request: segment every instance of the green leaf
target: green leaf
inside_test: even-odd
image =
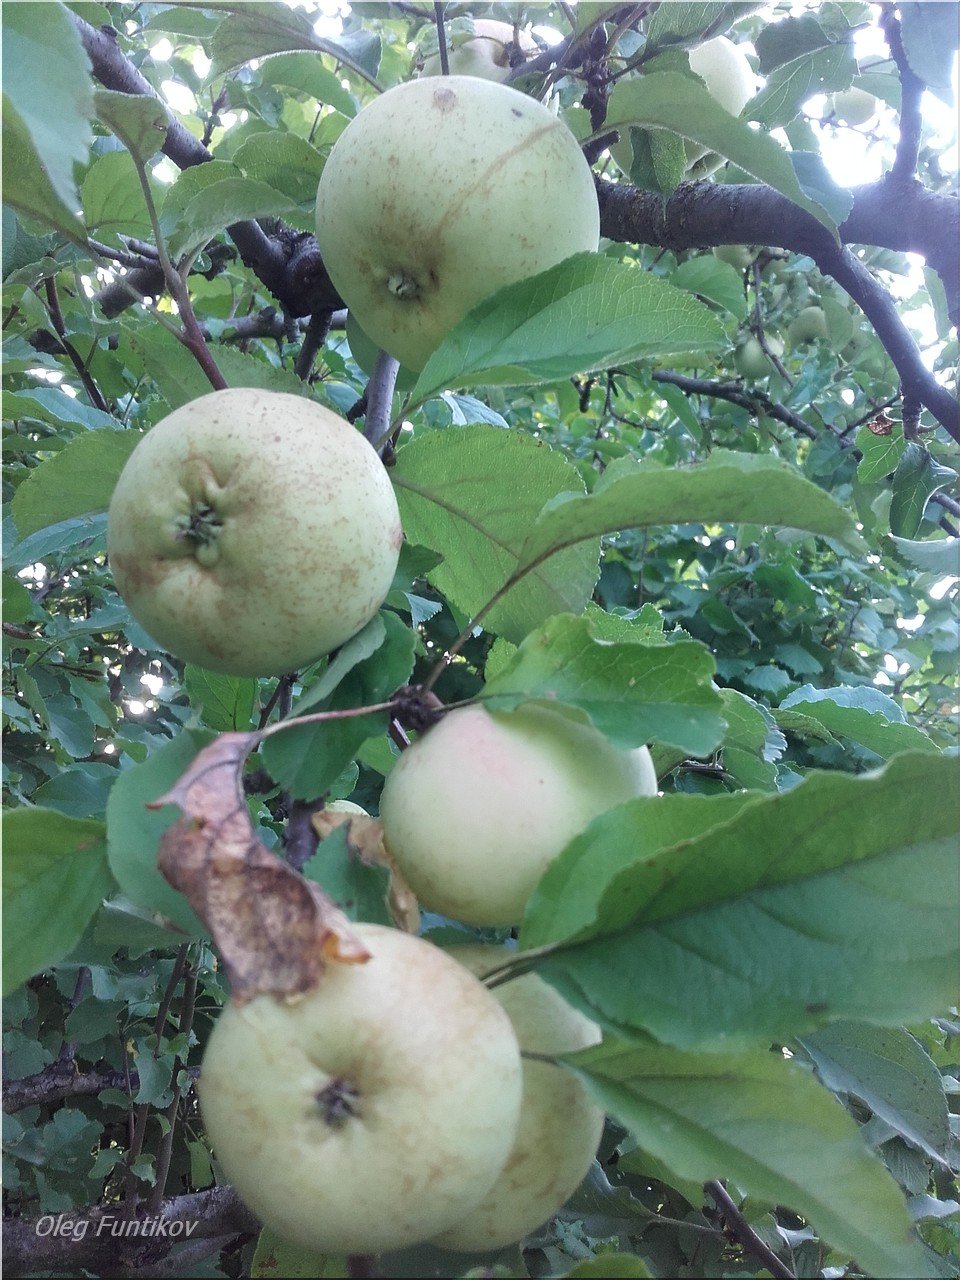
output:
[[[392,919],[387,904],[389,873],[385,867],[366,865],[349,849],[345,831],[341,827],[320,843],[315,854],[303,867],[303,874],[321,886],[324,890],[344,911],[350,920],[392,925]]]
[[[673,44],[695,42],[695,38],[705,36],[709,33],[710,38],[723,33],[738,19],[759,6],[754,4],[732,3],[718,3],[714,0],[690,0],[683,4],[660,4],[653,13],[647,33],[648,49],[652,50]]]
[[[74,165],[86,163],[92,138],[93,89],[89,61],[69,11],[60,3],[48,3],[43,5],[9,4],[3,15],[2,72],[4,111],[4,199],[16,207],[26,208],[17,180],[39,162],[45,180],[36,182],[37,190],[46,185],[59,209],[74,210],[78,204],[73,174]],[[14,137],[7,139],[8,114]]]
[[[549,503],[534,525],[524,546],[519,569],[538,563],[556,551],[582,540],[630,528],[682,523],[752,523],[796,528],[836,539],[852,549],[864,548],[851,516],[825,492],[798,475],[795,469],[773,457],[716,450],[703,462],[691,467],[666,468],[652,462],[609,467],[590,495],[563,495]]]
[[[3,904],[3,990],[4,996],[37,973],[63,959],[77,943],[101,901],[113,888],[104,845],[105,829],[101,822],[69,817],[50,809],[6,809],[4,813]]]
[[[312,204],[316,199],[318,182],[323,168],[323,157],[317,149],[295,135],[274,130],[248,136],[234,154],[234,161],[247,177],[268,184],[298,204]]]
[[[712,683],[714,662],[709,650],[698,642],[648,643],[626,640],[614,643],[598,637],[590,618],[577,618],[566,614],[553,617],[525,639],[504,669],[484,686],[481,696],[492,708],[510,710],[527,701],[536,700],[576,707],[587,715],[594,726],[625,750],[653,741],[664,743],[694,756],[705,756],[719,744],[724,729],[720,698]]]
[[[265,1227],[260,1233],[250,1268],[251,1280],[273,1280],[277,1277],[285,1277],[289,1280],[315,1280],[344,1277],[349,1274],[346,1256],[328,1255],[304,1250],[283,1240]]]
[[[264,763],[274,779],[297,798],[314,799],[328,790],[367,739],[385,733],[390,719],[386,711],[291,728],[275,734],[266,741],[262,749]],[[413,669],[415,636],[396,614],[383,611],[384,642],[370,657],[355,664],[328,699],[314,710],[338,710],[358,708],[385,701],[409,680]]]
[[[715,1049],[781,1040],[842,1018],[893,1025],[931,1015],[950,1006],[958,960],[954,889],[960,863],[960,761],[909,752],[869,775],[813,774],[784,794],[748,798],[727,822],[707,830],[702,812],[692,836],[651,852],[646,826],[676,817],[658,808],[677,796],[634,800],[600,817],[551,865],[527,911],[521,935],[523,948],[542,946],[556,939],[555,917],[562,922],[563,946],[535,960],[538,972],[604,1026],[644,1029],[668,1044]],[[558,886],[576,857],[596,865],[588,891],[593,920],[569,938],[569,908],[558,908]],[[720,795],[703,802],[719,808],[741,797]],[[590,854],[593,841],[603,841],[599,854]]]
[[[133,157],[143,164],[162,149],[169,124],[167,109],[160,100],[144,94],[128,94],[111,90],[97,89],[95,96],[96,114],[101,122],[122,141]]]
[[[89,169],[83,181],[82,197],[85,222],[91,234],[99,240],[113,241],[117,233],[148,239],[152,237],[153,231],[139,179],[129,151],[113,151],[100,156]]]
[[[611,93],[604,129],[623,128],[629,125],[669,129],[731,160],[747,173],[777,190],[811,214],[836,235],[836,225],[823,206],[807,197],[798,180],[788,154],[771,137],[754,131],[744,122],[724,111],[701,83],[678,72],[662,71],[619,82]]]
[[[863,454],[857,469],[857,479],[866,484],[882,481],[888,474],[895,472],[906,447],[906,443],[900,431],[886,436],[878,436],[865,425],[858,430],[856,437],[856,448]]]
[[[594,1276],[600,1280],[620,1280],[653,1280],[654,1274],[637,1255],[618,1253],[604,1253],[579,1263],[566,1273],[566,1280],[591,1280]]]
[[[89,429],[104,427],[117,428],[117,420],[110,415],[94,408],[54,387],[37,386],[16,392],[4,391],[2,395],[3,415],[14,419],[35,417],[41,421],[57,425],[74,425]]]
[[[915,538],[931,496],[957,479],[957,472],[936,462],[928,450],[918,443],[912,441],[907,443],[894,474],[892,484],[893,496],[890,508],[890,528],[893,535],[908,539]]]
[[[742,787],[774,792],[777,788],[777,771],[773,762],[786,746],[786,741],[776,728],[769,713],[749,697],[732,689],[723,689],[720,694],[727,727],[723,737],[723,767]]]
[[[951,1135],[947,1100],[941,1075],[935,1063],[920,1043],[906,1031],[898,1028],[880,1028],[864,1023],[841,1022],[803,1036],[800,1042],[811,1058],[823,1083],[832,1090],[857,1099],[909,1142],[917,1146],[938,1162],[944,1162]]]
[[[938,746],[920,729],[908,723],[893,721],[884,713],[887,703],[880,704],[877,690],[840,687],[833,689],[817,689],[807,685],[789,694],[781,706],[817,721],[834,736],[854,740],[884,759],[888,759],[900,752],[913,750],[939,754]],[[873,706],[863,700],[873,700]]]
[[[905,560],[916,568],[929,572],[947,575],[960,576],[960,538],[947,537],[939,540],[915,541],[903,538],[892,536],[891,540]]]
[[[183,218],[186,210],[192,199],[202,191],[216,182],[231,178],[238,179],[242,177],[240,170],[233,163],[217,159],[193,166],[181,172],[173,183],[165,189],[160,215],[160,223],[165,234],[169,235]]]
[[[717,303],[741,321],[746,318],[747,305],[744,290],[742,273],[711,254],[702,254],[688,259],[679,266],[670,277],[670,283],[676,287],[695,293],[703,298]]]
[[[9,206],[63,233],[72,243],[84,240],[84,229],[79,218],[79,196],[69,194],[66,201],[58,194],[20,116],[4,94],[2,124],[2,165],[4,180],[3,199]],[[27,5],[17,6],[25,10]]]
[[[727,341],[719,321],[703,304],[635,266],[596,254],[581,253],[540,274],[502,289],[487,298],[456,326],[429,359],[414,388],[413,399],[419,403],[442,390],[473,383],[521,385],[549,382],[647,356],[720,347]]]
[[[259,71],[263,85],[283,85],[304,93],[322,103],[329,104],[349,119],[357,115],[357,103],[349,91],[343,88],[338,77],[324,66],[321,57],[312,52],[295,52],[267,58]]]
[[[218,732],[245,731],[250,729],[259,687],[256,679],[223,675],[188,663],[184,668],[183,684],[192,707],[196,709],[205,725]]]
[[[583,483],[574,465],[561,453],[526,435],[481,424],[425,434],[400,449],[392,473],[406,538],[443,554],[443,561],[426,576],[461,610],[472,615],[485,605],[516,569],[524,539],[544,504],[561,493],[583,493]],[[485,625],[515,642],[556,612],[581,613],[591,594],[598,574],[598,550],[595,537],[567,551],[527,575],[490,611]]]
[[[631,128],[626,144],[630,149],[631,160],[628,171],[631,181],[641,188],[670,194],[683,179],[687,166],[686,151],[682,139],[666,131]]]
[[[796,118],[806,100],[817,94],[826,94],[849,88],[858,69],[850,43],[835,44],[807,53],[779,67],[769,76],[765,85],[746,108],[747,117],[771,128],[788,124]]]
[[[953,6],[929,2],[920,3],[908,2],[899,6],[903,44],[907,59],[913,72],[948,106],[954,106],[952,76],[958,42],[956,15]]]
[[[12,515],[21,538],[64,520],[106,510],[120,472],[142,437],[141,432],[107,429],[87,432],[70,441],[57,453],[32,470],[16,491],[12,504]]]
[[[299,212],[296,204],[272,186],[249,178],[224,178],[205,187],[190,200],[170,238],[169,248],[172,255],[178,258],[193,253],[234,223],[269,216],[286,216]]]
[[[165,806],[159,810],[148,810],[145,805],[167,792],[185,771],[198,752],[212,740],[214,734],[201,730],[183,730],[178,736],[155,750],[145,761],[122,772],[113,787],[107,806],[108,855],[111,869],[122,891],[133,903],[169,921],[184,933],[184,940],[206,937],[206,932],[182,895],[168,884],[156,866],[156,857],[160,840],[167,827],[182,815],[174,806]]]
[[[213,64],[207,78],[208,84],[219,76],[257,57],[290,50],[310,50],[328,53],[370,80],[372,76],[364,64],[364,48],[369,42],[369,32],[353,33],[368,38],[358,50],[350,50],[351,36],[346,36],[338,43],[316,36],[309,16],[280,3],[254,3],[244,0],[240,3],[213,5],[216,9],[227,10],[229,14],[218,26],[210,42],[210,52]]]
[[[856,1124],[834,1097],[793,1063],[771,1053],[695,1055],[647,1042],[633,1043],[613,1041],[566,1058],[601,1106],[638,1137],[644,1148],[682,1178],[700,1183],[716,1178],[730,1179],[743,1193],[772,1205],[782,1204],[812,1222],[815,1230],[846,1256],[854,1256],[866,1273],[883,1276],[919,1276],[929,1274],[920,1245],[910,1238],[910,1222],[902,1196],[880,1160],[866,1148]]]

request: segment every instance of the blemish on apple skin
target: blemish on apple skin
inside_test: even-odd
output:
[[[441,113],[445,114],[452,110],[457,105],[458,99],[456,93],[445,86],[444,88],[438,88],[434,93],[433,98],[434,104]]]

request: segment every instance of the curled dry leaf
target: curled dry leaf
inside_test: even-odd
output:
[[[390,872],[386,903],[394,922],[400,930],[414,934],[419,932],[420,918],[417,900],[392,856],[384,845],[382,827],[379,820],[368,815],[336,812],[324,808],[312,816],[311,823],[321,842],[340,826],[345,827],[349,852],[367,866],[382,866]]]
[[[268,850],[257,838],[249,816],[241,784],[243,761],[258,739],[256,734],[225,733],[200,752],[172,789],[150,806],[177,805],[184,814],[164,833],[158,853],[158,867],[170,884],[184,894],[198,917],[206,924],[228,970],[234,999],[242,1004],[261,992],[290,997],[314,989],[327,962],[361,963],[370,955],[353,933],[346,915],[318,888]]]

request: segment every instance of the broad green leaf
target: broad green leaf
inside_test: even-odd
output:
[[[733,819],[745,805],[757,802],[758,796],[745,793],[706,796],[679,794],[640,798],[599,817],[549,865],[528,905],[520,937],[523,949],[532,949],[594,936],[603,931],[601,907],[608,886],[623,869],[642,865],[661,852],[697,838]]]
[[[74,818],[43,808],[5,810],[4,814],[3,903],[3,990],[4,996],[34,975],[64,958],[79,940],[102,899],[108,895],[113,883],[107,863],[103,822]]]
[[[788,124],[797,117],[805,101],[817,94],[825,94],[849,88],[858,69],[851,45],[845,42],[810,52],[780,66],[769,76],[765,85],[746,108],[746,116],[770,128]]]
[[[737,20],[760,6],[747,3],[718,3],[714,0],[692,0],[683,4],[660,4],[650,20],[647,36],[649,50],[679,43],[697,42],[696,37],[713,37],[724,33]]]
[[[368,738],[385,733],[390,719],[385,711],[294,727],[269,737],[262,749],[264,764],[274,779],[297,798],[313,799],[328,791]],[[416,637],[396,614],[382,612],[385,641],[371,656],[353,667],[329,697],[313,711],[353,709],[385,701],[410,679],[413,668]]]
[[[99,157],[89,169],[83,181],[82,194],[84,218],[89,231],[98,240],[111,242],[117,233],[149,240],[153,233],[139,178],[129,152],[121,150],[109,152]]]
[[[907,59],[913,72],[948,106],[955,105],[952,79],[958,45],[958,32],[955,7],[948,4],[934,3],[928,1],[923,3],[908,2],[899,6],[903,44]]]
[[[898,1028],[879,1028],[866,1023],[840,1022],[803,1036],[800,1042],[811,1058],[823,1083],[832,1090],[856,1098],[909,1142],[919,1147],[938,1162],[944,1162],[950,1138],[949,1110],[942,1077],[935,1063],[920,1043],[905,1030]]]
[[[957,472],[936,462],[928,450],[912,440],[906,444],[892,479],[893,496],[890,508],[890,528],[893,535],[909,539],[914,538],[919,529],[930,498],[937,492],[957,479]]]
[[[903,538],[892,536],[891,540],[905,560],[916,568],[933,573],[960,576],[960,538],[949,537],[938,540],[915,541]]]
[[[99,88],[94,96],[97,118],[122,141],[133,157],[144,163],[161,150],[164,142],[169,124],[167,109],[160,100],[141,94],[129,94]]]
[[[76,425],[88,430],[103,427],[116,428],[117,422],[113,417],[54,387],[46,386],[28,387],[16,392],[6,391],[2,393],[3,416],[15,419],[35,417],[42,421],[57,425]]]
[[[177,226],[170,237],[170,253],[178,258],[194,252],[234,223],[266,216],[283,216],[298,213],[297,205],[274,187],[249,178],[225,178],[206,186],[189,201]]]
[[[620,81],[611,94],[604,129],[623,128],[629,125],[669,129],[726,157],[759,181],[767,184],[810,213],[836,235],[836,224],[823,207],[806,196],[797,178],[787,153],[769,136],[754,131],[744,122],[726,113],[701,83],[678,72],[663,71]]]
[[[308,15],[280,3],[254,3],[244,0],[240,3],[208,5],[208,9],[225,11],[229,14],[219,24],[210,41],[212,64],[207,83],[256,57],[293,50],[309,50],[328,53],[376,85],[364,55],[370,43],[375,43],[379,52],[379,39],[366,32],[352,33],[335,42],[318,36]],[[360,44],[351,48],[359,36]]]
[[[844,1254],[855,1258],[868,1274],[882,1276],[919,1276],[929,1274],[923,1253],[910,1234],[910,1221],[902,1195],[882,1163],[866,1146],[853,1119],[829,1092],[793,1063],[769,1052],[694,1054],[647,1042],[613,1042],[580,1052],[565,1061],[579,1073],[600,1105],[638,1137],[643,1147],[681,1178],[699,1182],[725,1177],[748,1196],[787,1207],[810,1221],[817,1232]]]
[[[67,519],[107,510],[119,473],[143,435],[136,431],[107,429],[91,431],[75,437],[61,450],[35,468],[17,489],[12,504],[12,512],[19,536],[23,537]]]
[[[812,12],[798,17],[788,17],[776,22],[768,22],[763,25],[756,36],[755,45],[759,60],[759,72],[769,78],[775,70],[804,56],[830,47],[834,39]]]
[[[375,923],[390,926],[392,920],[387,904],[389,873],[385,867],[366,864],[350,851],[344,831],[341,827],[320,843],[314,855],[303,867],[303,874],[309,879],[319,884],[324,890],[344,911],[351,920]]]
[[[724,689],[720,694],[723,705],[722,713],[727,725],[722,744],[723,770],[744,788],[768,791],[777,790],[777,769],[773,762],[786,746],[785,740],[775,726],[771,727],[772,718],[760,705],[736,690]]]
[[[110,790],[118,775],[116,767],[107,764],[87,761],[62,770],[36,789],[32,797],[36,804],[77,818],[102,817]]]
[[[900,752],[912,750],[940,754],[936,744],[920,729],[899,719],[892,720],[886,711],[899,711],[898,705],[874,689],[817,689],[807,685],[789,694],[780,706],[784,710],[790,710],[817,721],[835,737],[850,738],[886,760]]]
[[[156,384],[171,410],[212,391],[210,383],[201,367],[171,332],[162,325],[145,326],[127,322],[122,327],[132,350],[143,360],[147,372]],[[218,362],[222,352],[218,348],[215,358]]]
[[[145,761],[122,772],[113,787],[107,806],[108,855],[111,869],[122,891],[133,903],[166,920],[183,932],[184,940],[206,936],[206,932],[182,895],[168,884],[156,866],[157,851],[162,834],[181,814],[175,806],[165,806],[159,810],[149,810],[145,806],[167,792],[185,771],[198,752],[212,740],[214,734],[204,730],[182,730],[178,736],[154,751]]]
[[[17,181],[40,160],[45,184],[61,209],[75,210],[77,203],[73,165],[86,163],[93,134],[91,123],[94,96],[89,60],[68,9],[60,3],[8,4],[3,15],[2,72],[4,107],[4,200],[25,209]],[[7,142],[8,109],[12,109],[10,123],[15,133]]]
[[[603,1253],[593,1258],[580,1262],[571,1270],[566,1273],[566,1280],[590,1280],[594,1277],[604,1280],[653,1280],[653,1274],[642,1259],[632,1254],[614,1253]]]
[[[312,710],[330,696],[347,674],[360,663],[373,656],[382,646],[386,639],[386,629],[382,615],[379,613],[357,633],[341,646],[318,679],[310,684],[297,701],[291,714],[299,716]]]
[[[677,268],[670,277],[670,284],[696,294],[705,299],[717,303],[740,320],[746,319],[747,307],[742,274],[730,265],[709,254],[701,254],[688,259]]]
[[[246,176],[273,187],[298,204],[312,204],[316,199],[317,187],[323,167],[323,157],[317,149],[293,134],[270,131],[247,137],[234,154],[233,160]]]
[[[84,240],[84,229],[79,218],[79,198],[73,191],[64,199],[57,192],[21,118],[3,93],[2,136],[3,199],[9,206],[61,232],[74,243]],[[18,5],[19,9],[27,10],[27,5]]]
[[[161,226],[165,234],[169,235],[183,218],[188,205],[200,192],[217,182],[230,178],[239,179],[243,176],[238,167],[231,162],[217,159],[188,168],[180,173],[174,182],[165,189],[160,215]]]
[[[494,709],[511,710],[527,700],[558,702],[584,711],[596,728],[625,750],[653,741],[664,743],[694,756],[705,756],[720,743],[723,732],[721,701],[711,681],[716,666],[707,648],[698,642],[644,643],[628,639],[613,643],[598,636],[589,619],[566,615],[556,615],[524,640],[505,668],[484,686],[481,697]]]
[[[351,94],[343,88],[338,77],[325,67],[320,56],[312,52],[293,52],[268,58],[260,68],[261,82],[266,85],[283,85],[300,91],[322,103],[329,104],[349,119],[357,114],[357,103]]]
[[[250,729],[258,692],[257,679],[237,677],[210,671],[203,667],[187,664],[184,669],[183,684],[191,705],[199,714],[204,725],[219,732],[244,731]]]
[[[853,518],[824,491],[798,475],[795,469],[773,457],[716,450],[703,462],[691,467],[666,468],[652,462],[610,467],[590,495],[563,495],[550,503],[537,520],[524,545],[519,568],[537,564],[556,551],[582,540],[630,528],[682,523],[751,523],[795,528],[838,540],[851,549],[862,550],[863,544],[856,531]]]
[[[285,1277],[289,1280],[325,1280],[349,1276],[347,1257],[338,1255],[327,1255],[304,1250],[283,1240],[265,1227],[259,1235],[250,1269],[251,1280],[273,1280],[277,1277]]]
[[[866,484],[881,481],[889,474],[895,472],[906,447],[906,443],[900,430],[887,436],[878,436],[865,425],[858,430],[856,437],[856,448],[863,454],[857,469],[857,479]]]
[[[958,950],[954,891],[960,866],[960,760],[907,752],[876,774],[813,774],[785,794],[749,798],[727,823],[630,860],[630,854],[666,797],[632,801],[602,816],[579,838],[579,857],[588,858],[590,841],[603,838],[605,848],[621,850],[599,856],[614,873],[589,887],[595,921],[584,927],[558,950],[533,958],[539,973],[605,1026],[646,1030],[668,1044],[716,1049],[782,1039],[843,1018],[894,1025],[942,1012],[954,1000]],[[528,909],[520,939],[524,949],[553,942],[560,864],[573,860],[574,841],[549,870]]]
[[[443,554],[444,560],[426,575],[461,610],[472,615],[488,602],[514,572],[529,528],[547,501],[567,492],[583,494],[583,483],[575,467],[559,452],[525,435],[481,424],[426,434],[400,449],[391,472],[407,539]],[[491,629],[516,642],[556,612],[580,613],[589,599],[598,574],[598,550],[595,536],[564,552],[527,575],[499,601],[484,620]]]
[[[683,179],[688,163],[683,140],[674,134],[661,130],[650,130],[631,128],[626,138],[616,145],[615,158],[620,162],[620,148],[629,148],[627,170],[630,180],[636,185],[644,189],[657,191],[667,194],[673,192]]]
[[[473,383],[520,385],[554,381],[647,356],[716,348],[727,342],[719,320],[702,303],[633,265],[595,254],[581,253],[544,272],[498,291],[482,302],[459,323],[429,359],[414,388],[413,399],[420,403],[441,390]]]

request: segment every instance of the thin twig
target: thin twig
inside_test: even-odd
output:
[[[450,74],[448,53],[444,23],[444,5],[441,0],[434,0],[434,19],[436,27],[438,40],[440,66],[442,75],[446,76]]]
[[[57,292],[55,276],[45,276],[44,283],[48,314],[62,346],[71,361],[92,404],[103,413],[110,413],[110,408],[75,348],[67,337],[66,327]]]
[[[705,1185],[705,1190],[714,1199],[729,1230],[746,1251],[754,1255],[777,1280],[795,1280],[794,1274],[782,1261],[760,1238],[750,1226],[720,1180],[710,1180]]]

